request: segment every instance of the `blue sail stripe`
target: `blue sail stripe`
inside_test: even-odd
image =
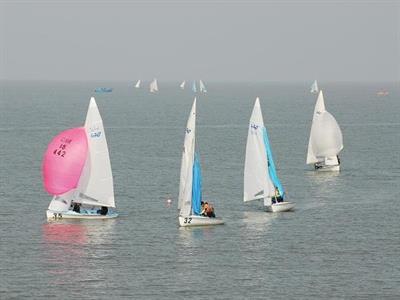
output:
[[[201,211],[202,189],[202,182],[201,167],[199,158],[197,153],[195,153],[193,168],[193,173],[192,194],[192,213],[196,215],[200,215]]]
[[[266,150],[267,157],[269,165],[269,175],[274,185],[278,190],[280,195],[284,198],[284,194],[285,192],[276,172],[276,168],[274,162],[270,145],[267,131],[265,127],[263,129],[263,138]]]

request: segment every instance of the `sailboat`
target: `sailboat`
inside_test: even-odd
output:
[[[202,185],[202,180],[199,156],[195,151],[195,134],[196,112],[196,99],[195,97],[187,123],[185,132],[184,145],[182,155],[180,176],[179,195],[178,207],[179,213],[179,225],[183,227],[193,226],[216,225],[223,224],[224,222],[222,218],[216,217],[209,217],[200,215],[201,211]]]
[[[183,81],[180,85],[180,88],[183,90],[185,87],[185,83],[187,82]]]
[[[192,86],[192,90],[195,94],[197,92],[196,83],[197,82],[193,81]]]
[[[317,80],[314,80],[313,84],[311,85],[310,92],[314,94],[318,93],[319,92],[318,83],[317,85]]]
[[[115,208],[113,181],[110,159],[102,120],[94,97],[91,97],[89,106],[84,126],[66,130],[60,133],[50,142],[44,155],[43,166],[43,182],[46,191],[53,196],[46,213],[47,219],[65,219],[69,218],[84,219],[104,219],[115,218],[119,214],[108,208]]]
[[[157,80],[155,77],[154,79],[150,84],[150,92],[153,93],[158,92],[158,87]]]
[[[206,88],[202,80],[199,81],[199,86],[200,92],[205,93],[207,92]]]
[[[135,86],[135,88],[140,88],[141,82],[140,78],[136,83]]]
[[[267,211],[274,212],[282,212],[294,209],[294,203],[285,200],[286,195],[282,185],[277,175],[267,132],[266,128],[264,124],[259,99],[260,98],[256,98],[252,114],[250,119],[247,140],[244,173],[244,202],[260,199],[264,199],[264,205]]]
[[[308,146],[307,157],[306,164],[314,164],[315,169],[319,171],[340,171],[340,160],[338,155],[343,148],[343,140],[342,133],[338,124],[334,117],[326,110],[322,90],[320,90],[314,110]]]

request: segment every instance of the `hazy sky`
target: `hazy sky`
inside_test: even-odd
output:
[[[158,78],[162,80],[201,79],[207,81],[216,80],[271,81],[292,80],[309,81],[315,78],[322,80],[400,80],[400,1],[380,0],[350,1],[340,0],[298,0],[265,1],[257,0],[139,0],[135,1],[121,0],[0,0],[0,79],[130,80]]]

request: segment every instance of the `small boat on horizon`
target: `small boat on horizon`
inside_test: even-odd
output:
[[[381,90],[377,92],[376,95],[381,97],[384,96],[388,96],[389,94],[390,93],[386,90]]]
[[[108,93],[113,91],[113,88],[101,87],[97,88],[96,87],[94,91],[97,93]]]
[[[205,86],[202,80],[200,78],[199,83],[199,89],[201,93],[207,93],[206,87]]]
[[[186,80],[185,82],[185,80],[180,84],[180,88],[183,90],[185,87]]]
[[[135,88],[140,88],[141,82],[140,78],[136,83],[135,86]]]
[[[314,80],[313,84],[312,84],[310,89],[310,93],[315,94],[319,92],[318,83],[317,85],[317,80]]]
[[[150,93],[154,93],[158,92],[158,87],[157,80],[155,77],[152,82],[151,82],[149,87],[150,91]]]

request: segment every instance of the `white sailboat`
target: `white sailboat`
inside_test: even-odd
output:
[[[313,84],[311,85],[310,92],[314,94],[318,93],[319,92],[318,83],[317,85],[317,80],[314,80]]]
[[[180,88],[183,90],[185,87],[186,80],[185,82],[185,80],[180,84]]]
[[[140,88],[141,82],[140,78],[136,83],[135,86],[135,88]]]
[[[200,92],[205,93],[207,92],[206,88],[202,80],[200,78],[199,85]]]
[[[157,80],[155,77],[154,79],[150,84],[150,92],[153,93],[158,92],[158,87]]]
[[[54,196],[46,212],[47,219],[65,219],[69,218],[82,219],[105,219],[114,218],[119,215],[108,208],[115,208],[113,181],[111,166],[107,143],[102,120],[94,97],[91,97],[84,127],[66,130],[55,137],[49,145],[45,154],[43,165],[44,184],[47,191]]]
[[[221,218],[204,216],[200,215],[201,189],[201,178],[200,163],[198,157],[195,152],[196,101],[195,97],[187,123],[185,132],[184,145],[182,155],[180,176],[179,195],[178,205],[179,215],[179,225],[183,227],[194,226],[214,225],[223,224],[224,222]]]
[[[255,102],[252,114],[250,119],[248,132],[244,172],[244,202],[260,199],[264,199],[264,205],[267,211],[274,212],[280,212],[292,210],[294,207],[294,203],[285,201],[286,194],[277,176],[266,128],[264,124],[259,99],[258,97]]]
[[[338,124],[334,117],[326,110],[322,90],[320,90],[314,110],[308,146],[307,157],[306,164],[313,164],[316,170],[321,171],[340,171],[340,160],[338,155],[343,148],[343,140],[342,133]]]
[[[195,94],[197,91],[196,82],[194,81],[193,81],[192,86],[192,90]]]

